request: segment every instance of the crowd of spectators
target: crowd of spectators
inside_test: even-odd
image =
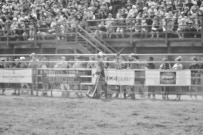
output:
[[[106,27],[101,29],[101,31],[124,33],[123,32],[130,29],[136,32],[145,32],[143,33],[151,32],[153,38],[156,34],[159,38],[159,31],[177,31],[179,38],[183,38],[184,36],[183,31],[199,31],[201,28],[201,19],[198,18],[203,16],[203,2],[200,0],[0,0],[0,36],[4,37],[8,35],[16,37],[21,40],[33,40],[36,38],[35,33],[42,39],[43,39],[48,35],[58,34],[57,39],[63,39],[64,37],[60,35],[60,34],[69,33],[73,32],[76,26],[80,25],[84,27],[87,20],[95,20],[100,19],[104,20],[103,25]],[[131,27],[126,28],[122,25],[128,25],[131,24]],[[132,20],[123,20],[125,19],[134,19]],[[111,26],[117,26],[114,28]],[[192,35],[196,37],[196,34]]]

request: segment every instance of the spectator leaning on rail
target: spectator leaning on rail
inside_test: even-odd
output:
[[[182,59],[181,55],[180,57],[179,55],[175,60],[175,64],[173,65],[172,69],[177,70],[182,70],[183,69],[183,65],[180,63]],[[176,86],[176,90],[177,94],[176,100],[180,100],[181,99],[182,87],[183,86]]]
[[[200,69],[200,65],[196,62],[199,60],[195,57],[192,58],[192,63],[189,67],[190,70],[191,68],[191,79],[192,85],[191,83],[192,86],[190,88],[190,92],[193,92],[191,93],[191,99],[193,96],[194,95],[195,99],[197,99],[197,94],[199,86],[198,87],[200,79],[199,78],[200,74],[199,69]],[[192,93],[194,93],[193,95]]]

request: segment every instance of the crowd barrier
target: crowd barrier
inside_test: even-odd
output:
[[[176,70],[172,69],[168,70],[153,69],[149,69],[145,68],[145,64],[149,62],[144,59],[142,61],[132,62],[123,61],[123,64],[130,63],[138,63],[143,66],[139,69],[118,69],[111,67],[105,69],[105,79],[107,86],[106,88],[111,94],[116,93],[131,93],[132,91],[136,94],[147,96],[149,94],[156,94],[161,95],[166,93],[170,95],[175,95],[179,94],[184,95],[198,95],[203,96],[203,69],[188,69]],[[27,84],[31,87],[27,88],[18,88],[21,89],[26,89],[26,91],[30,91],[32,95],[34,91],[38,95],[44,91],[49,91],[53,97],[53,92],[76,92],[87,93],[87,91],[93,88],[96,82],[96,69],[92,68],[76,68],[71,67],[69,68],[34,68],[36,69],[28,68],[4,68],[0,69],[0,84],[5,84],[8,89],[11,84]],[[96,61],[66,61],[72,63],[76,62],[87,63],[87,62],[96,63]],[[104,61],[104,63],[116,64],[118,62],[111,60],[113,61]],[[187,64],[193,61],[187,61],[185,60],[180,63]],[[116,54],[105,55],[111,57],[116,57]],[[154,63],[159,65],[161,61],[154,61]],[[200,64],[203,64],[203,61],[196,61]],[[60,62],[58,61],[46,61],[51,63],[54,62]],[[168,63],[175,63],[175,61],[168,61]],[[148,56],[140,54],[139,57]],[[121,55],[125,57],[129,55]],[[158,54],[156,56],[164,56]],[[15,89],[15,85],[11,88]],[[188,57],[187,54],[185,54],[185,57]],[[199,54],[200,59],[202,54]],[[180,93],[179,88],[182,88]],[[71,54],[66,56],[72,56]],[[88,57],[91,56],[89,53]],[[98,55],[94,54],[93,56]],[[192,53],[191,56],[194,56]],[[198,56],[196,53],[195,56]],[[153,87],[153,91],[151,90]]]
[[[106,77],[105,77],[107,85],[111,90],[115,92],[120,88],[126,88],[129,92],[134,86],[135,93],[139,94],[141,90],[146,94],[151,92],[148,89],[149,86],[153,86],[157,89],[152,93],[158,94],[162,94],[166,92],[160,90],[161,87],[165,87],[167,86],[172,88],[168,93],[172,95],[177,95],[176,87],[185,87],[181,94],[182,95],[187,95],[194,94],[203,95],[203,72],[199,73],[199,75],[195,77],[192,77],[191,70],[144,70],[146,69],[141,70],[137,70],[125,69],[121,70],[113,69],[107,69],[105,72]],[[38,91],[43,91],[43,84],[46,83],[49,85],[48,91],[56,91],[60,92],[67,91],[81,91],[85,92],[89,88],[86,86],[94,86],[96,81],[95,69],[43,69],[37,69],[37,75],[33,74],[33,69],[0,69],[0,83],[13,84],[18,83],[23,84],[27,83],[28,84],[33,84],[37,87],[29,90],[36,91],[38,96]],[[190,87],[197,87],[197,90],[195,91],[190,90]],[[196,78],[197,83],[191,82]]]

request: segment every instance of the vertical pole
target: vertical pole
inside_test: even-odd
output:
[[[9,27],[9,23],[6,23],[7,33],[6,37],[7,35],[6,39],[7,37],[7,48],[9,45],[9,35],[10,31]]]
[[[51,97],[53,97],[53,90],[51,88]]]
[[[132,21],[134,20],[130,19],[130,41],[132,45],[133,41],[133,36],[132,25]]]
[[[171,53],[171,49],[170,44],[168,37],[168,20],[166,20],[166,22],[165,29],[166,27],[165,36],[165,43],[167,47],[167,53]]]
[[[76,24],[75,35],[75,42],[78,43],[78,26]]]
[[[134,42],[132,43],[133,49],[133,53],[137,53],[137,51],[136,42]]]
[[[168,39],[168,22],[169,21],[165,20],[166,21],[165,26],[166,30],[165,31],[165,42],[167,45]]]
[[[37,47],[37,35],[36,24],[34,24],[34,46]]]
[[[36,80],[35,78],[36,82],[36,94],[38,97],[38,69],[36,69]]]
[[[68,37],[67,33],[68,35],[67,25],[65,25],[65,33],[64,34],[65,38],[65,42],[67,42],[67,35]]]

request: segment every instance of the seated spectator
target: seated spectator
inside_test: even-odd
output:
[[[100,38],[98,39],[103,39],[103,38],[107,31],[105,24],[105,23],[103,20],[98,26],[96,31],[95,32],[96,37]]]
[[[186,28],[186,16],[185,18],[182,14],[178,19],[178,29],[177,30],[179,38],[183,38],[184,36],[184,32]]]
[[[161,22],[159,17],[157,16],[156,15],[153,19],[152,28],[152,33],[151,38],[154,38],[155,33],[156,34],[156,38],[159,38],[159,33],[161,30]]]
[[[135,18],[137,13],[138,13],[138,11],[136,5],[133,5],[131,10],[130,8],[130,12],[129,10],[127,17],[131,17]]]
[[[38,32],[37,33],[40,39],[41,38],[43,40],[44,40],[48,32],[48,26],[46,22],[44,21],[40,23],[39,22],[38,28]],[[33,27],[32,25],[31,30],[32,33],[30,35],[30,36],[34,34],[34,29],[32,32]],[[31,40],[35,39],[33,38],[35,37],[31,38]]]
[[[117,39],[121,33],[122,38],[124,38],[124,31],[126,27],[125,26],[126,23],[124,18],[121,13],[121,11],[120,9],[117,15],[117,19],[116,17],[117,21],[117,26],[118,26],[116,30],[117,34]]]
[[[106,18],[106,22],[105,22],[108,35],[109,38],[111,38],[112,34],[110,33],[114,33],[114,29],[116,29],[114,27],[115,21],[113,17],[112,18],[112,14],[109,14],[107,20]]]

